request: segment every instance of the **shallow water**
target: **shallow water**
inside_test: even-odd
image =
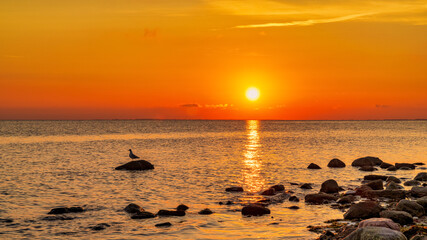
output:
[[[12,218],[14,223],[0,223],[0,238],[58,239],[62,238],[109,239],[311,239],[318,236],[306,230],[307,225],[314,225],[333,218],[342,218],[342,212],[326,206],[307,205],[302,201],[295,203],[287,201],[269,207],[273,213],[269,216],[246,218],[240,214],[241,204],[228,206],[217,204],[229,200],[239,203],[253,202],[262,198],[256,193],[275,184],[284,184],[287,190],[292,190],[302,200],[305,194],[317,192],[322,182],[333,177],[345,189],[359,185],[362,177],[370,173],[362,172],[350,166],[343,169],[330,169],[325,166],[331,158],[339,158],[349,165],[356,158],[371,155],[390,163],[401,162],[426,162],[427,138],[427,121],[199,121],[123,120],[117,121],[0,121],[0,218]],[[144,220],[132,220],[122,209],[131,202],[141,205],[145,210],[155,213],[160,209],[171,209],[182,203],[191,207],[185,217],[162,217]],[[138,172],[114,171],[115,167],[129,161],[128,148],[133,148],[134,153],[154,164],[155,170]],[[42,220],[53,207],[85,205],[89,210],[83,213],[68,214],[76,219],[63,221],[50,221]],[[374,173],[413,178],[420,169],[412,171],[389,172],[381,170]],[[246,191],[242,194],[224,192],[225,187],[241,185]],[[305,191],[289,183],[314,183],[314,189]],[[101,231],[93,231],[88,227],[107,222],[111,227]],[[197,215],[197,211],[208,207],[216,213],[208,216]],[[155,224],[169,221],[174,225],[168,228],[156,228]],[[309,170],[305,168],[312,162],[319,164],[322,170]],[[286,207],[298,205],[300,210],[291,210]]]

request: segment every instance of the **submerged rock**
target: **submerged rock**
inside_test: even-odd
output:
[[[395,171],[398,169],[394,166],[389,166],[391,167],[387,168],[387,171]]]
[[[250,204],[250,205],[243,207],[241,213],[246,216],[259,216],[267,214],[270,214],[270,210],[267,208],[263,206],[256,204]]]
[[[77,206],[73,207],[65,207],[55,208],[51,209],[49,213],[47,214],[57,214],[72,213],[83,212],[86,210],[81,207],[76,207]]]
[[[90,227],[90,229],[97,231],[103,230],[107,228],[108,227],[110,227],[110,225],[106,223],[100,223],[94,226]]]
[[[224,189],[228,192],[243,192],[243,188],[238,186],[234,186],[232,187],[231,187]]]
[[[380,180],[378,179],[385,181],[388,179],[388,176],[380,175],[366,175],[365,177],[364,175],[364,180]]]
[[[311,184],[307,183],[305,183],[301,185],[300,188],[305,189],[312,189],[312,188]]]
[[[415,169],[417,167],[413,164],[409,163],[395,163],[395,167],[398,169],[407,168],[411,169]]]
[[[374,227],[368,226],[370,227],[366,227],[360,228],[353,232],[344,239],[347,240],[372,240],[376,239],[381,240],[407,240],[407,239],[404,234],[399,231],[393,230],[389,228],[381,227]]]
[[[203,215],[209,215],[214,213],[208,208],[207,208],[205,209],[204,209],[198,212],[198,214]]]
[[[336,158],[335,158],[331,160],[330,161],[327,166],[331,168],[343,168],[347,165],[344,162]]]
[[[425,214],[424,207],[417,203],[418,202],[403,199],[401,200],[400,200],[396,207],[396,210],[399,211],[403,211],[407,212],[413,216],[421,217],[422,216]]]
[[[67,220],[72,220],[76,218],[62,215],[57,216],[59,215],[54,215],[56,216],[47,216],[43,218],[42,219],[42,220],[49,221],[53,221],[62,220],[60,221]]]
[[[376,157],[372,157],[368,156],[366,157],[358,158],[352,162],[352,166],[362,167],[363,166],[372,166],[381,165],[382,162],[383,161]]]
[[[335,196],[330,194],[322,193],[318,193],[316,194],[309,194],[305,196],[305,202],[307,203],[318,204],[322,204],[326,202],[333,201],[335,201],[339,198]]]
[[[368,192],[367,190],[365,197],[377,198],[380,197],[392,199],[402,199],[406,197],[407,193],[405,190],[369,190]]]
[[[173,225],[169,222],[165,222],[163,223],[155,224],[155,227],[169,227]]]
[[[294,196],[291,196],[289,199],[289,201],[294,202],[299,202],[299,201],[298,197]]]
[[[340,189],[337,182],[335,180],[331,179],[328,180],[322,183],[321,187],[320,192],[329,193],[338,193]]]
[[[367,226],[380,227],[384,227],[389,228],[393,230],[400,230],[400,226],[388,218],[372,218],[361,221],[360,224],[359,222],[358,228],[369,227]]]
[[[306,168],[309,169],[321,169],[321,167],[316,164],[312,163]]]
[[[177,208],[177,211],[185,211],[189,209],[189,207],[183,204],[179,204],[181,205],[177,206],[176,210]]]
[[[362,202],[352,205],[350,208],[344,215],[344,219],[365,219],[370,218],[379,217],[379,213],[381,212],[381,208],[379,204],[377,202],[371,201],[364,201],[366,202]]]
[[[392,166],[394,165],[384,162],[382,164],[381,162],[380,168],[385,169],[390,168],[388,167]]]
[[[143,160],[135,160],[137,161],[132,161],[120,166],[116,167],[115,170],[147,170],[154,169],[154,167],[150,162]]]
[[[143,212],[137,212],[130,217],[133,219],[142,219],[153,218],[156,216],[153,213],[145,211],[141,211]]]
[[[271,186],[270,188],[275,190],[276,192],[279,191],[284,191],[285,189],[284,185],[280,184],[276,184],[278,185]]]
[[[129,205],[124,208],[124,211],[128,213],[135,213],[144,211],[145,210],[138,205],[133,203],[130,203]]]
[[[421,172],[419,173],[418,173],[414,179],[414,180],[421,181],[427,181],[427,172]]]
[[[372,166],[363,166],[358,169],[361,171],[373,171],[378,170]]]
[[[397,223],[401,224],[402,226],[404,225],[411,224],[413,221],[412,215],[404,211],[385,210],[385,211],[380,212],[380,217],[384,218],[388,218],[392,220]]]
[[[181,211],[167,210],[159,210],[157,214],[159,216],[184,216],[186,215],[185,211]]]

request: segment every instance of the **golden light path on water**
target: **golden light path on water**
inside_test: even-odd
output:
[[[245,146],[242,175],[242,179],[245,190],[251,193],[255,193],[261,191],[265,183],[263,177],[261,176],[262,164],[259,153],[259,149],[262,147],[260,143],[259,134],[259,126],[260,122],[257,120],[248,120],[246,123],[246,131],[247,141]]]

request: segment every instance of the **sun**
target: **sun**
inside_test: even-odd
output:
[[[253,101],[257,101],[260,96],[260,91],[255,87],[251,87],[246,90],[246,96],[248,100]]]

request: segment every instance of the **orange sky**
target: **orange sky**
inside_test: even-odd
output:
[[[124,118],[195,119],[386,119],[427,118],[427,5],[425,1],[353,0],[345,1],[331,0],[323,1],[301,0],[191,0],[183,1],[161,0],[129,0],[125,1],[107,0],[40,0],[36,1],[2,0],[0,7],[0,119],[120,119]],[[261,92],[260,100],[252,102],[245,98],[246,88],[256,86]]]

